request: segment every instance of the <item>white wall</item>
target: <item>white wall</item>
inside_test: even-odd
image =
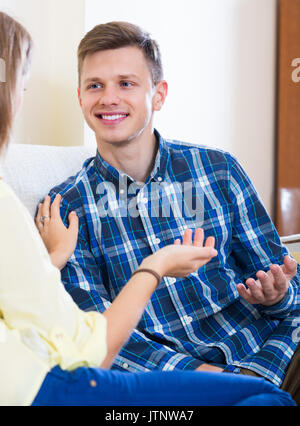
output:
[[[269,212],[272,212],[273,201],[275,97],[276,6],[276,0],[166,0],[115,0],[111,2],[99,0],[0,0],[0,10],[8,11],[29,29],[36,45],[31,77],[25,97],[25,105],[14,135],[15,142],[23,143],[65,145],[95,144],[94,136],[84,123],[76,98],[77,74],[76,50],[81,37],[95,25],[113,20],[126,20],[140,25],[152,33],[161,46],[166,77],[170,88],[167,101],[163,109],[156,117],[156,126],[164,136],[220,148],[229,151],[237,157],[251,177]]]
[[[96,0],[86,0],[86,10],[85,31],[89,30],[97,24],[115,20],[123,20],[138,24],[150,32],[161,46],[166,79],[169,84],[169,95],[163,110],[156,117],[156,126],[163,136],[216,147],[229,151],[237,157],[252,179],[269,212],[272,212],[273,200],[275,93],[276,11],[276,0],[174,0],[153,0],[149,2],[138,0],[115,0],[111,2]],[[85,144],[94,143],[94,134],[85,126]]]
[[[82,115],[77,100],[77,60],[76,55],[77,47],[84,34],[84,0],[0,0],[0,10],[8,13],[22,23],[29,31],[33,38],[35,46],[31,73],[24,99],[24,107],[15,127],[13,141],[19,143],[54,145],[82,145],[84,132]]]

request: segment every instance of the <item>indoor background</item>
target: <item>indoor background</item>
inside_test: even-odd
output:
[[[163,110],[157,114],[155,124],[157,128],[164,137],[215,147],[231,152],[243,165],[256,187],[269,213],[273,216],[275,195],[274,179],[275,173],[277,74],[277,0],[172,0],[115,0],[111,2],[95,0],[0,0],[0,9],[11,14],[25,25],[33,36],[35,47],[33,65],[25,96],[24,108],[14,133],[14,143],[72,146],[86,144],[95,144],[94,136],[84,123],[77,99],[77,70],[76,51],[81,38],[95,25],[113,20],[124,20],[138,24],[148,30],[161,46],[165,75],[169,85],[169,94]]]

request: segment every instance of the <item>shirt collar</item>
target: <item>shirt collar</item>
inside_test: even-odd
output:
[[[154,130],[154,133],[159,144],[159,146],[155,161],[154,166],[150,174],[147,178],[145,184],[152,180],[160,182],[159,181],[163,180],[165,175],[168,161],[169,157],[169,152],[167,144],[165,140],[161,136],[157,130]],[[97,150],[94,164],[97,171],[101,176],[104,181],[108,181],[116,184],[127,179],[128,182],[133,182],[132,178],[126,174],[116,169],[104,160],[101,156]]]
[[[120,179],[122,172],[120,172],[104,160],[99,153],[98,149],[96,154],[95,161],[96,162],[94,162],[96,170],[103,180],[104,181],[108,181],[114,183],[118,183]]]
[[[159,182],[159,181],[164,180],[169,159],[169,151],[168,146],[166,142],[157,130],[154,131],[154,132],[157,139],[159,143],[159,147],[153,169],[148,178],[147,181],[152,179]]]

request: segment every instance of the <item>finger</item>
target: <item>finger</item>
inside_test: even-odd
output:
[[[209,236],[206,241],[205,243],[205,247],[215,247],[215,238],[211,236]]]
[[[77,215],[76,212],[72,211],[69,215],[68,217],[69,221],[69,230],[75,233],[78,233],[78,230],[79,220]]]
[[[194,237],[193,245],[197,247],[202,247],[203,245],[204,237],[204,233],[203,229],[199,228],[197,228],[195,232]]]
[[[277,295],[277,290],[274,285],[275,283],[274,278],[272,274],[268,274],[263,271],[258,271],[256,275],[261,285],[261,289],[266,298],[266,299],[270,300],[271,299]]]
[[[57,194],[51,206],[51,218],[60,219],[60,209],[61,195],[59,194]]]
[[[287,277],[288,279],[292,279],[297,273],[297,264],[296,260],[287,255],[287,256],[284,257],[284,263],[281,268]]]
[[[43,203],[42,204],[42,215],[45,216],[50,216],[50,207],[51,201],[50,196],[46,196]]]
[[[239,283],[241,284],[237,284],[237,290],[240,296],[248,302],[248,303],[252,303],[252,299],[250,291],[243,285],[245,284]]]
[[[44,230],[44,226],[42,222],[40,221],[36,223],[36,225],[40,234],[43,234]]]
[[[191,229],[187,229],[184,234],[183,239],[183,245],[191,245],[192,243],[192,231]]]
[[[216,256],[219,253],[214,248],[210,247],[200,247],[195,251],[195,255],[197,259],[203,259],[207,258],[209,259]]]
[[[44,225],[41,221],[42,213],[42,209],[43,205],[44,204],[40,203],[38,208],[38,212],[36,217],[35,219],[35,223],[37,228],[41,235],[44,231]]]
[[[37,226],[39,232],[42,237],[44,234],[44,225],[41,223],[40,222]]]
[[[274,281],[274,287],[277,291],[282,292],[286,291],[287,287],[287,277],[279,265],[274,264],[270,266],[270,270],[272,274]]]
[[[49,222],[50,222],[50,208],[51,200],[50,196],[46,196],[41,208],[42,212],[42,216],[44,216],[43,223],[43,227],[44,231],[47,230]]]
[[[36,226],[39,227],[38,224],[39,226],[40,222],[42,214],[42,203],[39,203],[37,213],[35,220]]]
[[[251,303],[255,303],[260,304],[265,302],[265,297],[259,282],[257,282],[253,279],[251,278],[246,281],[246,282],[249,292],[253,299],[253,302]]]

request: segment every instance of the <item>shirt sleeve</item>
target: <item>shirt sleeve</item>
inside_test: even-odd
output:
[[[260,270],[268,271],[271,264],[283,264],[283,260],[284,256],[289,254],[286,248],[282,245],[275,227],[249,178],[241,166],[235,159],[231,157],[232,161],[230,179],[230,186],[229,191],[233,208],[234,215],[232,237],[232,251],[231,258],[242,282],[251,277],[256,279],[256,273]],[[279,319],[284,318],[290,314],[300,312],[300,269],[298,264],[298,270],[297,274],[291,282],[285,297],[276,305],[266,307],[258,304],[259,311],[264,314]]]
[[[106,353],[106,321],[103,316],[95,313],[85,313],[79,309],[65,290],[61,282],[59,270],[52,265],[50,258],[30,215],[10,189],[2,183],[0,194],[0,212],[1,216],[0,227],[1,242],[0,249],[0,305],[2,314],[6,324],[30,336],[39,335],[48,348],[51,359],[51,364],[58,364],[64,369],[73,369],[83,365],[94,366],[99,366],[105,357]]]

